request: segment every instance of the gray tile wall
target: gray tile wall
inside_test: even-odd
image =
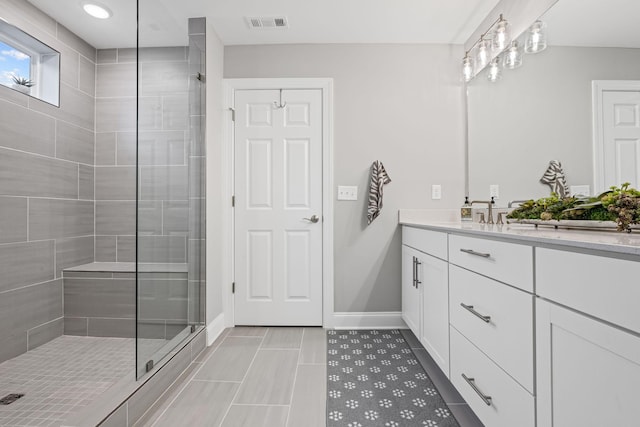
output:
[[[206,101],[204,86],[196,78],[190,78],[189,83],[189,140],[190,148],[188,161],[189,169],[188,179],[189,183],[188,234],[187,250],[189,303],[188,308],[188,318],[190,323],[204,322],[206,295],[205,259],[206,233],[205,211],[206,153],[205,135]],[[190,18],[189,23],[189,42],[188,59],[189,75],[194,76],[199,73],[206,77],[206,18]]]
[[[25,0],[0,0],[2,17],[61,53],[61,87],[59,108],[0,85],[0,273],[0,362],[45,343],[63,332],[63,286],[61,278],[63,268],[94,261],[94,191],[96,50]]]
[[[161,48],[145,48],[140,51],[140,95],[138,159],[141,166],[136,176],[136,53],[134,49],[109,49],[97,51],[96,93],[95,212],[96,239],[95,244],[96,261],[114,262],[118,261],[135,262],[135,242],[136,178],[140,183],[139,230],[141,237],[139,255],[141,262],[187,262],[187,237],[189,186],[189,69],[186,46]]]

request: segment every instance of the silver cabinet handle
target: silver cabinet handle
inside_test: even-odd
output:
[[[316,215],[314,215],[310,217],[312,218],[304,218],[302,219],[308,221],[312,223],[317,223],[319,221],[319,217]]]
[[[423,283],[419,280],[419,271],[418,267],[422,264],[416,256],[416,264],[415,271],[416,271],[415,275],[416,279],[415,277],[416,288],[418,288],[418,285]]]
[[[477,393],[487,406],[491,406],[492,402],[492,397],[488,396],[481,392],[477,386],[476,386],[474,378],[470,378],[468,377],[463,373],[462,372],[462,376],[464,380],[468,383],[473,390]]]
[[[482,320],[486,323],[490,323],[491,317],[486,315],[481,314],[475,310],[473,305],[467,305],[463,303],[460,303],[461,306],[474,315]]]
[[[414,255],[413,258],[413,287],[417,287],[416,280],[417,282],[417,259]]]
[[[486,258],[488,258],[492,255],[489,253],[483,253],[475,251],[471,249],[460,249],[460,251],[465,253],[481,257]]]

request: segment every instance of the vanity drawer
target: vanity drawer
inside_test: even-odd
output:
[[[449,262],[527,291],[533,293],[533,248],[530,246],[471,237],[455,235],[449,235]]]
[[[453,327],[451,327],[451,381],[484,425],[492,427],[535,427],[535,415],[534,397],[518,384]],[[463,374],[468,378],[473,378],[472,384],[477,387],[477,391],[463,378]],[[482,399],[481,394],[491,397],[488,405]]]
[[[411,227],[403,226],[402,229],[402,243],[420,251],[444,260],[447,260],[447,235],[446,233],[434,231]]]
[[[533,302],[534,296],[511,287],[455,266],[450,266],[450,323],[462,334],[531,393],[534,392],[534,355]]]
[[[640,317],[638,313],[638,305],[640,301],[640,261],[635,261],[543,248],[536,248],[536,272],[537,294],[542,297],[628,329],[640,334]]]

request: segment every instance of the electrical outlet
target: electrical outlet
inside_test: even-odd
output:
[[[432,193],[431,198],[434,200],[440,200],[442,197],[442,189],[441,185],[435,184],[433,184],[431,190],[432,190],[431,193]]]
[[[590,186],[588,185],[574,185],[570,186],[570,194],[573,196],[589,196],[590,194]]]
[[[490,186],[490,197],[494,197],[495,200],[499,199],[499,185],[495,184],[491,185]]]
[[[357,199],[358,187],[356,186],[338,186],[338,200],[349,201],[356,201]]]

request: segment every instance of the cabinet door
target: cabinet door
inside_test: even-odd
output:
[[[448,300],[449,296],[448,287],[448,263],[432,256],[422,254],[419,258],[418,278],[421,283],[423,312],[422,325],[422,335],[418,337],[423,345],[447,377],[449,377],[449,319]]]
[[[622,330],[546,301],[539,300],[536,307],[537,319],[537,357],[538,427],[599,427],[606,426],[627,427],[638,426],[640,418],[640,338]]]
[[[421,302],[419,285],[417,288],[415,283],[416,267],[415,261],[421,253],[404,245],[402,247],[402,315],[403,319],[407,325],[418,338],[421,336],[420,325],[420,309]]]

